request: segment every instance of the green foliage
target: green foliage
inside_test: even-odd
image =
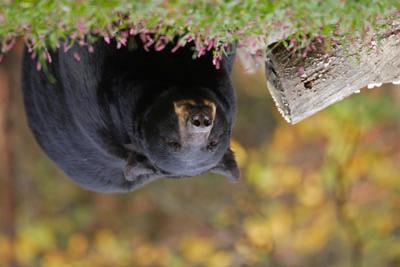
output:
[[[239,40],[246,47],[253,51],[266,48],[268,37],[284,34],[283,38],[295,33],[300,45],[306,45],[307,41],[302,38],[307,35],[328,37],[361,36],[370,31],[384,26],[396,17],[400,4],[397,0],[322,1],[292,0],[269,1],[259,0],[212,1],[210,0],[196,1],[176,0],[172,1],[154,0],[139,1],[135,0],[90,0],[86,1],[64,0],[55,1],[47,0],[3,0],[0,9],[0,30],[1,50],[3,54],[11,48],[16,37],[22,37],[43,60],[49,60],[45,53],[47,48],[55,48],[61,39],[88,44],[100,36],[106,39],[115,37],[124,45],[124,37],[121,32],[132,29],[132,33],[155,33],[155,41],[162,35],[170,42],[176,34],[187,36],[180,41],[185,44],[189,37],[195,40],[198,50],[211,40],[217,51],[222,50],[225,44]]]

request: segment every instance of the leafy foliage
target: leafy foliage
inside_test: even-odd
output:
[[[215,1],[211,0],[193,1],[180,0],[168,1],[159,0],[141,1],[125,0],[121,1],[97,0],[80,1],[70,0],[19,0],[13,1],[3,0],[0,9],[0,28],[1,52],[5,53],[12,47],[17,37],[23,37],[27,45],[44,61],[51,61],[46,51],[59,45],[60,40],[67,40],[65,44],[66,49],[74,42],[89,46],[96,39],[101,37],[105,39],[117,38],[119,45],[126,45],[127,36],[134,34],[141,34],[145,43],[160,49],[177,35],[183,36],[178,44],[179,46],[191,41],[196,43],[197,55],[201,55],[204,49],[215,48],[215,58],[218,59],[228,43],[238,41],[251,52],[264,51],[270,40],[286,38],[291,34],[299,47],[307,46],[311,37],[343,38],[347,36],[350,40],[391,23],[400,7],[399,1],[393,0],[328,1],[286,0],[274,1],[255,0]]]

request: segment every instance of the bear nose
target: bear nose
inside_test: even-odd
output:
[[[198,112],[200,113],[193,114],[190,119],[191,124],[196,127],[202,128],[206,128],[211,126],[212,122],[211,116],[202,112]]]

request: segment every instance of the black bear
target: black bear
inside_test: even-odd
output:
[[[193,59],[193,46],[187,45],[172,53],[170,46],[161,51],[147,51],[137,39],[131,38],[129,46],[117,49],[115,45],[99,41],[94,44],[94,50],[89,52],[87,48],[75,45],[66,53],[62,48],[49,52],[53,62],[48,65],[48,73],[37,70],[37,61],[25,50],[22,70],[24,102],[29,126],[41,147],[56,164],[79,185],[90,190],[104,192],[122,192],[129,191],[156,179],[164,177],[175,178],[197,175],[207,171],[222,174],[233,180],[239,179],[239,171],[229,144],[236,109],[235,96],[230,77],[234,57],[233,53],[223,58],[218,70],[212,63],[212,51],[197,59]]]

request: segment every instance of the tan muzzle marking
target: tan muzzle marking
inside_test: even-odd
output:
[[[202,139],[207,139],[210,132],[202,133],[204,134],[198,133],[195,137],[193,132],[190,132],[189,127],[187,123],[189,121],[188,117],[190,116],[188,107],[192,106],[196,106],[196,101],[191,99],[184,99],[186,100],[174,101],[174,110],[178,118],[179,131],[180,139],[181,143],[186,143],[187,140],[192,140],[192,142],[198,142]],[[216,105],[212,101],[206,100],[202,100],[203,104],[211,109],[212,122],[214,121],[216,114]]]

